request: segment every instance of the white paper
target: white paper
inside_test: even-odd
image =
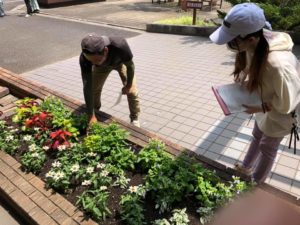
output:
[[[119,95],[114,105],[112,106],[111,107],[111,108],[117,105],[121,102],[122,98],[122,90],[119,94]]]
[[[257,106],[261,106],[262,103],[260,98],[257,92],[255,92],[255,91],[251,93],[243,86],[237,83],[233,83],[233,84],[224,85],[217,88],[219,94],[227,106],[229,111],[232,113],[242,112],[246,110],[242,105]]]

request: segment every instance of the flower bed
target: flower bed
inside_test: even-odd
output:
[[[0,122],[0,149],[14,156],[22,165],[24,170],[35,173],[44,180],[47,184],[85,212],[89,216],[102,224],[197,224],[203,223],[209,219],[214,211],[233,198],[238,193],[247,189],[247,184],[235,177],[229,182],[224,182],[213,172],[184,156],[173,158],[167,154],[165,145],[157,140],[152,140],[143,148],[125,140],[128,133],[113,123],[107,126],[97,124],[93,125],[86,136],[86,118],[82,115],[73,115],[62,103],[58,98],[48,97],[42,103],[28,98],[18,101],[18,107],[15,115]]]

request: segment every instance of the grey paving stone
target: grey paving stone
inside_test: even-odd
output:
[[[276,174],[273,174],[270,181],[270,185],[274,186],[285,191],[288,191],[289,192],[291,188],[292,181],[293,180]]]
[[[171,134],[172,136],[172,137],[178,140],[182,140],[183,138],[186,134],[183,132],[176,130]]]

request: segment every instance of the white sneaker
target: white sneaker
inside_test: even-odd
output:
[[[131,124],[137,127],[140,127],[140,123],[139,120],[133,120],[132,119]]]
[[[30,17],[31,15],[30,14],[26,14],[25,17],[26,18]]]

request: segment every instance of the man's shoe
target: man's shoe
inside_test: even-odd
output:
[[[40,13],[40,10],[34,10],[33,13]]]
[[[239,172],[245,174],[249,176],[252,174],[252,170],[249,168],[247,168],[240,164],[235,164],[235,169]]]
[[[30,14],[26,14],[25,17],[26,18],[30,17],[32,15]]]
[[[139,120],[133,120],[132,119],[131,124],[137,127],[140,127],[140,123]]]

